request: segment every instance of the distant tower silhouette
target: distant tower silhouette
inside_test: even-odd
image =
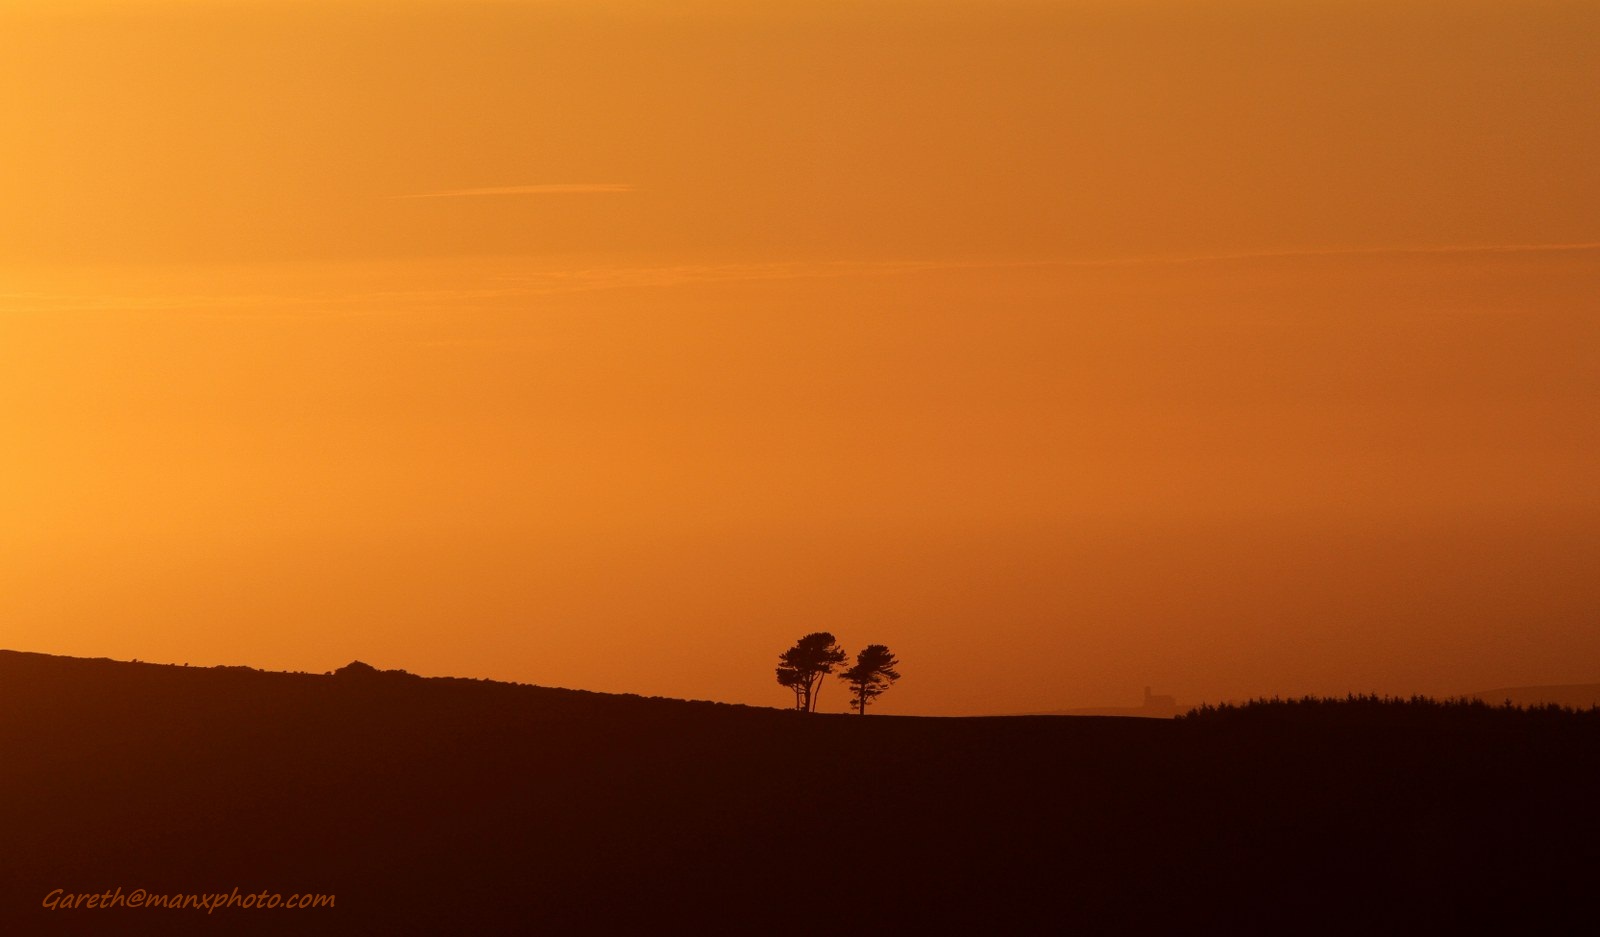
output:
[[[1176,711],[1177,705],[1175,697],[1168,695],[1153,695],[1151,686],[1145,686],[1144,691],[1143,709],[1149,710]]]

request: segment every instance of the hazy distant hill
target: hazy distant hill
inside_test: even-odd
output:
[[[1135,706],[1109,706],[1054,710],[1033,714],[1036,715],[1079,716],[1105,716],[1173,719],[1183,711],[1172,696],[1152,694],[1151,688],[1145,687],[1142,704]]]
[[[1355,727],[1326,716],[1300,724],[1292,711],[1270,719],[927,718],[821,715],[390,673],[353,665],[331,675],[175,667],[0,652],[0,934],[780,934],[1437,932],[1493,922],[1527,933],[1590,902],[1600,834],[1593,780],[1600,766],[1600,732],[1588,717],[1383,720],[1381,707]],[[233,889],[335,893],[336,908],[296,911],[42,910],[49,890],[227,891]]]
[[[1500,704],[1508,700],[1518,706],[1546,705],[1551,704],[1583,709],[1600,706],[1600,684],[1513,687],[1482,691],[1468,694],[1469,698],[1479,699],[1492,704]]]

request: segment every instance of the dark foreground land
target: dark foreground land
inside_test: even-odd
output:
[[[1050,717],[959,719],[832,716],[348,670],[334,676],[173,667],[0,652],[0,934],[287,934],[848,933],[1431,933],[1499,926],[1524,934],[1589,917],[1600,872],[1600,715],[1394,705],[1261,707],[1173,721]],[[49,891],[231,892],[334,893],[332,910],[43,910]]]

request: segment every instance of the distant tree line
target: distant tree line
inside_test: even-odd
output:
[[[830,632],[815,632],[801,637],[794,646],[780,654],[776,675],[779,684],[793,692],[795,710],[814,713],[825,677],[847,662],[848,656]],[[866,708],[899,679],[898,660],[886,645],[870,643],[858,653],[854,664],[836,674],[849,688],[852,709],[865,716]]]
[[[1303,724],[1316,722],[1343,723],[1379,722],[1389,724],[1408,720],[1433,724],[1444,722],[1476,722],[1511,720],[1585,720],[1592,724],[1600,722],[1600,707],[1574,709],[1554,704],[1518,706],[1507,700],[1498,705],[1476,698],[1448,698],[1443,700],[1419,695],[1408,697],[1384,696],[1373,694],[1350,694],[1344,697],[1256,698],[1243,703],[1202,704],[1177,718],[1203,722],[1277,722]]]

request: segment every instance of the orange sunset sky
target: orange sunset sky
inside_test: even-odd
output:
[[[807,630],[894,647],[906,677],[879,704],[883,713],[997,713],[1134,702],[1145,684],[1189,702],[1276,693],[1437,693],[1600,678],[1600,4],[1578,0],[1156,0],[772,2],[607,0],[0,0],[0,646],[54,653],[323,672],[357,657],[385,668],[785,706],[775,655]]]

